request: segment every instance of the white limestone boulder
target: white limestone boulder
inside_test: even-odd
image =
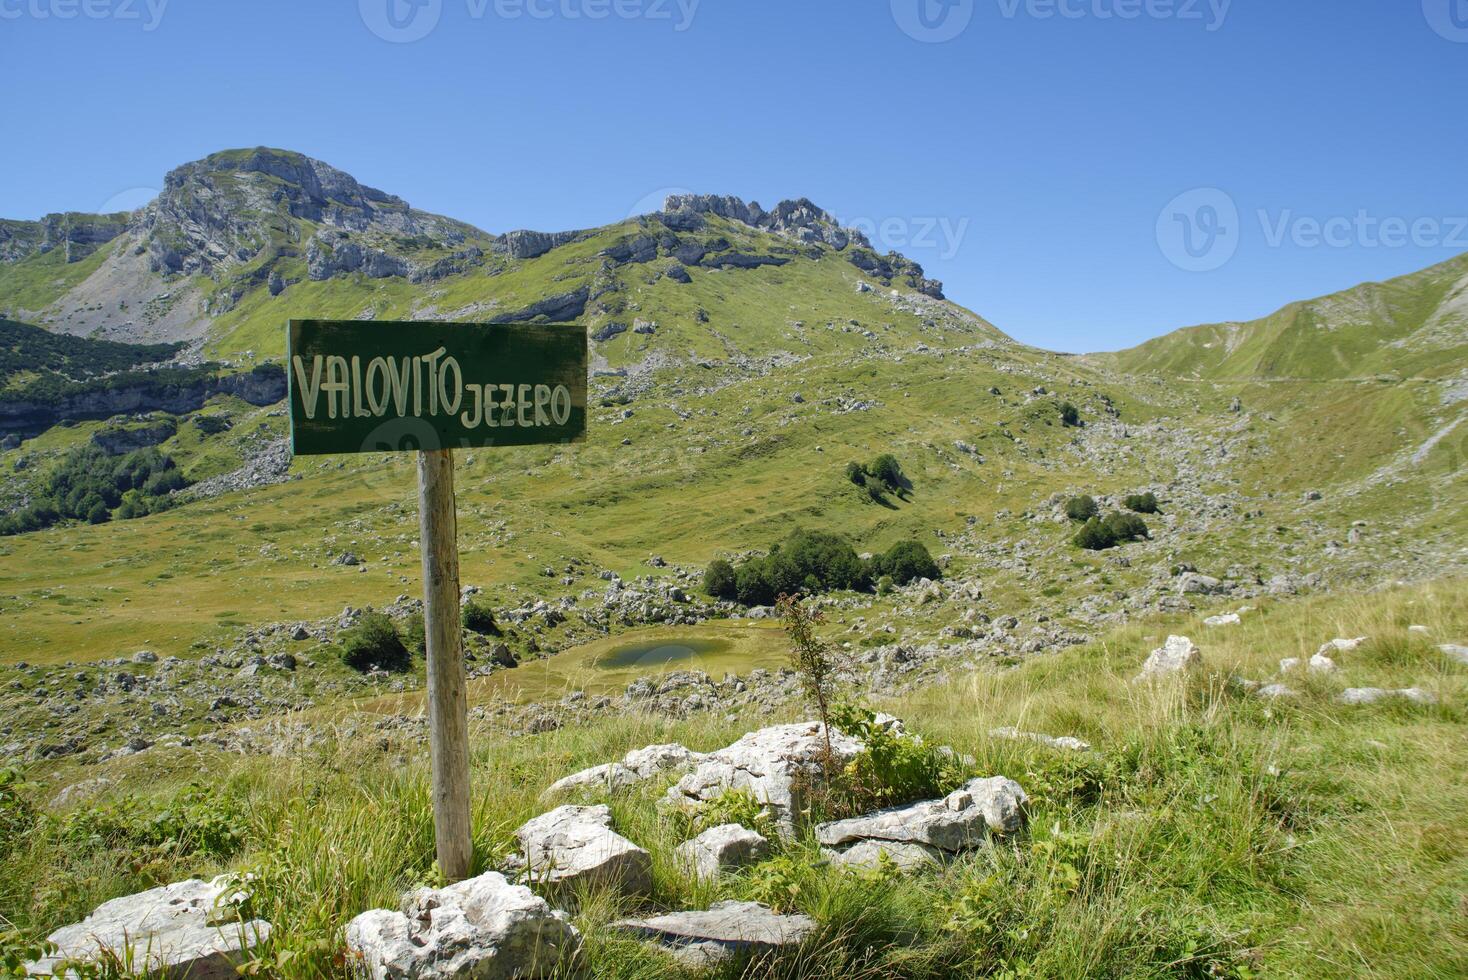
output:
[[[604,805],[590,806],[562,806],[532,819],[515,831],[528,881],[555,888],[580,884],[612,887],[626,894],[643,894],[651,889],[651,858],[648,852],[613,831],[610,809]]]
[[[676,743],[649,746],[628,752],[620,761],[598,765],[562,778],[550,786],[541,798],[549,798],[579,791],[619,791],[656,777],[672,775],[688,771],[705,756]]]
[[[421,889],[404,897],[402,911],[374,910],[359,915],[347,925],[346,942],[356,966],[371,980],[429,980],[470,977],[480,980],[528,980],[564,976],[573,970],[582,939],[565,913],[554,909],[525,887],[512,884],[501,875],[493,872],[440,889]]]
[[[643,919],[625,919],[611,923],[610,929],[633,933],[662,946],[686,969],[703,970],[718,966],[742,954],[756,956],[798,945],[817,930],[817,923],[805,915],[778,915],[765,905],[752,902],[725,901],[714,904],[706,911],[685,911]]]
[[[136,971],[189,980],[237,980],[236,967],[250,958],[250,950],[270,939],[271,925],[262,919],[242,921],[237,910],[248,899],[247,884],[230,875],[207,881],[191,879],[104,902],[81,922],[63,927],[47,937],[57,948],[56,954],[26,966],[31,976],[53,976],[57,964],[65,959],[93,963],[112,956],[133,966]]]
[[[768,857],[770,850],[769,842],[764,836],[739,824],[726,824],[708,829],[696,837],[681,844],[674,850],[675,858],[700,879],[714,879],[725,870],[753,864]]]
[[[1145,662],[1136,681],[1148,681],[1180,675],[1202,666],[1201,650],[1187,637],[1174,635],[1168,637],[1163,646],[1153,650]]]
[[[826,738],[819,721],[768,727],[749,733],[725,748],[705,756],[667,792],[669,803],[691,810],[732,790],[749,792],[772,812],[777,828],[785,835],[793,833],[795,816],[807,803],[802,787],[820,777],[826,750]],[[830,733],[831,766],[839,770],[863,751],[861,742],[834,729]]]

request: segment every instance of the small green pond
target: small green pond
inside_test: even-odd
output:
[[[729,641],[718,639],[688,638],[676,640],[655,640],[632,643],[616,647],[594,661],[594,666],[599,669],[609,670],[656,667],[704,656],[723,654],[731,650],[733,645]]]

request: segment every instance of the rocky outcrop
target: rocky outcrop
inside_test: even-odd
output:
[[[164,274],[211,272],[219,265],[247,261],[294,234],[294,225],[283,218],[303,219],[342,232],[425,239],[441,245],[458,246],[477,230],[457,221],[413,209],[400,198],[361,184],[347,173],[298,153],[261,147],[249,150],[225,151],[175,169],[166,176],[164,190],[138,216],[137,231],[145,237],[151,269]],[[384,269],[383,259],[364,258],[371,268]]]
[[[701,759],[690,773],[669,789],[667,799],[674,805],[693,809],[731,790],[747,791],[770,810],[780,831],[793,834],[795,817],[806,804],[804,787],[820,775],[826,752],[825,734],[818,721],[768,727],[745,735],[736,742]],[[863,750],[860,741],[834,729],[830,733],[831,764],[841,768]]]
[[[412,270],[407,260],[376,249],[367,248],[349,238],[341,232],[326,230],[315,235],[308,244],[306,254],[309,278],[318,282],[339,274],[361,272],[369,278],[407,277]]]
[[[472,977],[481,980],[532,980],[566,975],[581,951],[581,937],[564,912],[555,910],[525,887],[510,884],[502,875],[493,872],[440,889],[423,888],[404,897],[402,911],[374,910],[359,915],[347,925],[346,940],[350,956],[370,980],[427,980],[431,978]]]
[[[837,860],[853,845],[872,842],[917,846],[897,849],[897,854],[906,859],[921,854],[935,859],[942,855],[955,855],[983,843],[989,833],[1012,834],[1023,827],[1026,795],[1017,783],[1002,777],[973,780],[941,800],[931,800],[888,809],[860,817],[820,824],[815,829],[815,838]],[[860,855],[865,859],[880,854],[884,848],[868,846]]]
[[[773,211],[766,211],[756,202],[746,203],[738,197],[706,195],[671,195],[665,201],[663,209],[658,215],[669,228],[688,231],[703,227],[702,216],[713,215],[810,244],[823,244],[840,251],[851,245],[869,247],[870,243],[860,231],[841,227],[838,218],[806,199],[781,201]]]
[[[590,287],[584,286],[569,292],[550,296],[522,309],[508,313],[491,315],[488,322],[495,323],[508,323],[531,322],[543,317],[548,322],[563,322],[579,318],[584,314],[591,295]]]
[[[751,902],[725,901],[712,905],[709,910],[680,912],[643,919],[626,919],[614,922],[608,928],[638,935],[662,946],[684,967],[691,970],[708,970],[741,955],[764,955],[799,944],[816,931],[817,923],[805,915],[778,915],[765,905]]]
[[[105,215],[68,212],[48,214],[38,221],[0,221],[0,262],[15,262],[35,254],[45,254],[60,247],[68,264],[80,261],[127,230],[130,215],[123,213]]]
[[[1439,702],[1435,694],[1420,688],[1411,688],[1390,690],[1378,688],[1354,688],[1345,690],[1336,698],[1340,703],[1348,705],[1369,705],[1391,700],[1402,700],[1421,705],[1434,705]]]
[[[542,796],[548,798],[578,791],[614,791],[624,789],[651,778],[672,775],[687,771],[704,758],[703,754],[694,752],[677,743],[648,746],[628,752],[621,761],[592,767],[562,778],[550,786]]]
[[[256,406],[270,405],[284,399],[287,389],[285,372],[279,365],[267,364],[243,373],[221,375],[197,371],[184,383],[178,383],[175,375],[159,374],[156,379],[138,372],[136,383],[102,386],[63,395],[51,401],[21,399],[0,401],[0,432],[34,433],[66,420],[106,419],[119,414],[141,414],[158,410],[177,415],[199,410],[215,394],[230,394]]]
[[[195,878],[103,903],[81,922],[61,928],[47,938],[57,948],[54,955],[26,966],[31,976],[51,976],[60,961],[99,962],[110,954],[131,965],[133,970],[192,980],[236,980],[236,967],[248,958],[249,951],[270,939],[271,925],[263,920],[242,921],[237,911],[249,897],[229,875],[206,882]]]
[[[177,423],[172,419],[164,418],[141,425],[99,430],[92,435],[91,442],[109,456],[124,455],[132,451],[159,445],[177,433]]]
[[[1153,680],[1178,675],[1202,666],[1201,650],[1186,636],[1169,636],[1164,645],[1152,651],[1143,665],[1141,672],[1135,680],[1139,681]]]
[[[552,233],[546,233],[527,230],[516,230],[504,234],[495,241],[492,249],[513,258],[524,260],[538,257],[554,249],[586,237],[590,233],[583,231],[568,231]]]
[[[768,840],[763,836],[738,824],[727,824],[710,828],[691,840],[678,845],[674,853],[677,861],[700,879],[709,880],[716,878],[725,870],[753,864],[768,857],[771,849]]]
[[[851,251],[847,260],[864,272],[881,280],[884,285],[891,286],[894,280],[902,279],[911,288],[934,299],[944,300],[943,285],[940,281],[927,278],[921,265],[895,252],[890,252],[885,256],[880,256],[868,246]]]
[[[651,889],[651,858],[648,852],[613,831],[610,809],[604,805],[591,806],[562,806],[526,822],[514,832],[522,852],[515,864],[523,868],[527,880],[551,889],[582,885],[613,888],[625,894],[643,894]]]

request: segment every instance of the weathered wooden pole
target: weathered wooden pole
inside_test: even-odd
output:
[[[466,685],[460,630],[460,592],[452,449],[419,452],[419,501],[427,670],[428,710],[431,746],[432,786],[437,858],[440,873],[451,883],[468,878],[471,869],[472,843]]]

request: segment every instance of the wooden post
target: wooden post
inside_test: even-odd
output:
[[[472,842],[466,687],[460,628],[460,592],[452,450],[419,452],[419,501],[427,670],[428,709],[431,746],[432,787],[438,869],[450,883],[467,879],[471,868]]]

